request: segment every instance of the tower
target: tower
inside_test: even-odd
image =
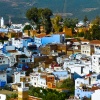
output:
[[[2,28],[4,25],[4,20],[2,16],[0,20],[1,24],[0,22]]]
[[[18,87],[18,100],[28,100],[28,93],[29,87],[26,87],[25,85],[27,82],[25,77],[21,77],[20,79],[21,81],[21,85],[22,86]]]
[[[11,25],[11,16],[9,16],[9,25]]]

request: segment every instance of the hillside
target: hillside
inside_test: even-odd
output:
[[[100,15],[99,12],[100,14],[100,9],[99,4],[100,6],[100,0],[90,0],[92,1],[88,0],[0,0],[0,16],[3,16],[4,18],[4,19],[8,20],[9,16],[11,16],[13,22],[20,22],[18,21],[24,22],[26,20],[25,15],[26,10],[34,6],[35,7],[41,7],[46,8],[47,7],[51,9],[55,15],[55,13],[63,13],[62,15],[66,16],[67,14],[67,17],[75,17],[80,19],[80,20],[84,18],[85,15],[87,15],[87,16],[90,20],[94,18],[95,16]]]

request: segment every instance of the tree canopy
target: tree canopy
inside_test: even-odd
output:
[[[52,25],[54,32],[58,32],[62,31],[62,27],[61,23],[63,23],[63,19],[60,15],[56,15],[53,19],[52,17]]]
[[[34,7],[32,8],[27,10],[26,15],[26,16],[31,22],[33,24],[37,26],[36,28],[39,29],[41,25],[44,27],[46,33],[50,33],[52,28],[51,19],[49,18],[53,15],[51,10],[47,8],[38,8]]]
[[[72,18],[65,18],[63,22],[65,27],[66,25],[68,28],[72,28],[73,31],[74,29],[75,28],[77,23],[78,23],[78,19],[76,18],[70,19]]]
[[[26,30],[31,30],[32,28],[32,26],[30,25],[25,25],[23,29],[23,31]]]
[[[67,93],[63,92],[59,92],[55,90],[49,89],[44,89],[39,87],[35,87],[31,86],[29,89],[29,95],[34,96],[41,98],[43,99],[41,100],[64,100],[69,97]]]

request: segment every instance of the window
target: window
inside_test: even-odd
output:
[[[5,63],[5,61],[2,62]]]
[[[95,76],[92,77],[95,78]]]

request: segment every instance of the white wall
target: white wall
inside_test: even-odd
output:
[[[6,72],[0,72],[0,80],[6,81],[7,84],[7,76]]]
[[[40,74],[32,74],[34,75],[30,74],[30,84],[34,86],[35,87],[39,87],[46,88],[47,87],[46,82],[46,80],[45,79],[40,77]]]
[[[81,78],[77,78],[75,81],[75,89],[76,89],[82,84],[89,84],[88,80],[87,80]]]
[[[13,37],[12,39],[12,45],[18,48],[22,48],[23,46],[22,40],[17,39],[16,41]]]
[[[9,64],[9,60],[8,57],[1,56],[0,59],[0,65],[5,64]]]
[[[96,90],[95,91],[91,96],[91,100],[100,100],[100,89]]]
[[[92,57],[92,70],[97,73],[100,73],[100,54],[93,54]]]
[[[91,52],[90,45],[81,45],[81,54],[86,54],[84,55],[90,56],[91,54]]]
[[[14,83],[19,83],[20,81],[20,77],[24,77],[25,76],[25,72],[24,71],[22,72],[14,72]]]
[[[15,50],[15,46],[6,46],[6,50],[8,51],[9,50]]]
[[[6,100],[6,95],[2,94],[0,94],[0,100]]]

